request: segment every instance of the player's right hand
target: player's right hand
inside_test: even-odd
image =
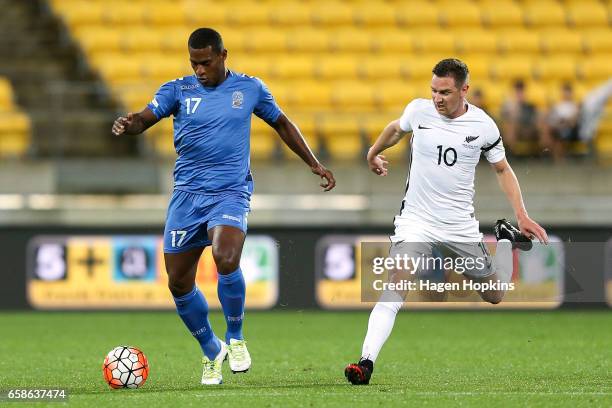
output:
[[[127,117],[118,117],[115,121],[112,128],[112,133],[116,136],[118,136],[126,132],[126,129],[132,124],[133,120],[133,113],[129,113],[128,112]]]
[[[371,158],[368,158],[368,165],[371,171],[376,174],[380,176],[385,176],[388,174],[388,170],[385,166],[389,163],[384,155],[377,155]]]

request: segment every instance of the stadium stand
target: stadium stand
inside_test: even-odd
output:
[[[299,118],[310,143],[338,159],[356,158],[382,127],[381,118],[397,118],[412,97],[428,97],[428,80],[434,63],[444,57],[455,56],[465,60],[472,71],[472,83],[482,90],[488,111],[496,117],[513,80],[522,79],[526,82],[530,100],[544,110],[554,104],[561,83],[571,82],[578,98],[612,76],[612,31],[610,27],[611,4],[598,0],[576,1],[448,0],[388,1],[260,1],[244,0],[228,2],[183,0],[169,2],[136,0],[128,4],[98,0],[49,0],[52,7],[81,45],[85,55],[127,110],[141,110],[161,83],[190,72],[185,46],[189,32],[199,26],[212,26],[222,34],[229,53],[228,64],[230,68],[260,77],[267,83],[290,117]],[[264,159],[283,151],[273,133],[255,118],[253,124],[253,157]],[[609,104],[594,143],[600,157],[612,157],[612,116]],[[161,156],[174,156],[173,144],[159,141],[169,137],[170,125],[151,129],[148,138]],[[587,153],[589,143],[578,143],[574,152]]]
[[[77,46],[57,16],[50,12],[49,4],[42,0],[27,1],[3,0],[0,16],[0,76],[9,80],[2,85],[3,103],[2,108],[2,150],[4,155],[21,156],[26,153],[33,158],[42,158],[130,156],[137,153],[137,139],[114,139],[108,130],[115,115],[115,103],[108,95],[106,84],[99,80],[83,57],[82,48]],[[84,26],[99,20],[95,10],[106,10],[101,6],[83,7],[74,3],[75,9],[81,13],[75,21]],[[94,39],[100,44],[106,44],[112,37],[104,38],[98,37]]]
[[[12,86],[8,79],[4,77],[0,77],[0,157],[19,157],[26,154],[30,143],[31,125],[28,116],[15,104]]]

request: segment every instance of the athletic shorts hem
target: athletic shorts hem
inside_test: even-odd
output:
[[[163,248],[164,253],[181,253],[197,247],[202,247],[204,248],[211,245],[212,244],[208,239],[207,241],[201,242],[190,243],[190,244],[176,248],[168,248],[164,247],[164,250]]]

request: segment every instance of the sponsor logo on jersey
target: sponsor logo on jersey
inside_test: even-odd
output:
[[[431,129],[430,127],[426,127],[421,125],[420,123],[418,126],[418,129]]]
[[[243,93],[240,91],[234,91],[232,95],[232,108],[237,109],[242,109],[242,107],[244,99]]]
[[[478,136],[466,136],[465,141],[467,143],[472,143],[470,142],[474,141],[480,137]]]
[[[181,90],[185,90],[192,89],[200,87],[200,85],[198,84],[190,84],[188,85],[181,85],[180,88]]]

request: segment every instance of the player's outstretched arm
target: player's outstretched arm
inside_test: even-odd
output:
[[[324,191],[328,191],[334,188],[336,183],[332,172],[324,167],[316,158],[303,137],[298,127],[285,116],[282,112],[276,122],[270,124],[276,131],[286,145],[302,159],[305,163],[309,165],[313,173],[320,176],[324,181],[321,185],[324,189]]]
[[[159,121],[152,111],[148,107],[138,113],[129,113],[124,117],[118,117],[115,121],[112,127],[112,133],[117,136],[122,134],[135,135],[141,133]]]
[[[515,174],[506,159],[504,159],[492,165],[496,172],[498,181],[501,188],[505,194],[513,208],[521,233],[529,237],[536,236],[541,243],[548,243],[548,237],[546,231],[536,222],[529,218],[523,200],[519,184]]]
[[[375,142],[373,146],[369,149],[366,157],[370,170],[376,174],[381,176],[385,176],[389,173],[386,167],[388,163],[385,156],[379,154],[388,148],[398,143],[408,132],[402,130],[399,124],[399,119],[389,123],[381,133]]]

